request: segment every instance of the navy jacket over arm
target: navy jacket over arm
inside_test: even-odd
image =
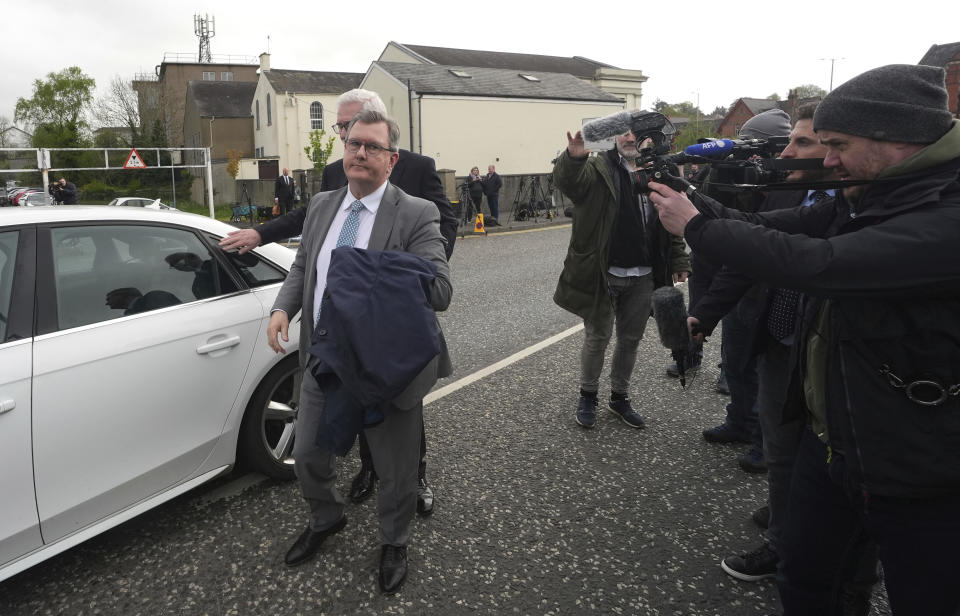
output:
[[[430,285],[437,272],[434,264],[418,256],[403,252],[367,250],[350,247],[341,247],[333,250],[320,314],[309,351],[318,360],[311,370],[325,393],[325,429],[316,437],[319,445],[331,448],[340,455],[345,455],[363,426],[378,423],[389,403],[400,395],[441,350],[439,329],[430,299]]]

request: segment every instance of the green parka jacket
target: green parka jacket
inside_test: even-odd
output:
[[[572,158],[565,149],[555,162],[554,173],[555,185],[574,203],[573,226],[567,253],[554,296],[557,305],[589,321],[610,319],[613,309],[606,283],[610,242],[618,207],[619,183],[615,181],[614,170],[619,163],[619,156],[615,150],[581,159]],[[672,275],[677,272],[690,272],[690,264],[683,239],[668,233],[656,218],[650,250],[655,288],[672,284]]]

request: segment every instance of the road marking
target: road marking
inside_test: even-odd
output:
[[[423,404],[425,406],[457,391],[560,341],[583,330],[585,326],[581,323],[532,345],[499,361],[445,386],[429,393],[424,399]],[[193,503],[197,506],[204,506],[235,495],[252,486],[267,480],[267,476],[257,473],[251,473],[242,476],[194,499]]]
[[[424,399],[423,404],[425,406],[496,372],[568,337],[582,330],[585,326],[581,323],[535,344],[491,365],[481,369],[465,377],[429,393]]]
[[[572,223],[563,223],[565,224],[560,224],[544,227],[506,231],[490,232],[489,231],[485,234],[474,234],[459,236],[458,234],[458,239],[465,239],[481,237],[492,237],[522,233],[539,232],[567,228],[572,227]]]

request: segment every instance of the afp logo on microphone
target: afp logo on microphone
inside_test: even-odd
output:
[[[721,139],[715,139],[699,144],[701,151],[706,154],[715,150],[719,150],[726,149],[726,143]]]

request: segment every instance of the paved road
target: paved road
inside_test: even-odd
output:
[[[348,508],[348,527],[329,542],[315,560],[294,570],[284,567],[283,554],[304,523],[304,507],[294,484],[232,478],[205,486],[0,584],[0,614],[147,614],[537,614],[766,615],[779,611],[772,583],[741,584],[722,572],[718,560],[735,550],[755,547],[761,536],[747,516],[764,499],[765,479],[740,472],[735,460],[740,448],[705,444],[699,431],[720,421],[725,398],[713,392],[718,349],[708,344],[704,372],[685,390],[663,374],[667,359],[651,323],[636,371],[634,397],[649,424],[647,430],[633,430],[605,412],[594,430],[585,431],[574,423],[580,331],[439,399],[425,407],[430,455],[428,473],[437,495],[435,516],[417,520],[410,552],[410,577],[401,594],[383,598],[376,590],[378,548],[374,502]],[[550,300],[569,236],[569,226],[459,240],[453,260],[455,300],[441,320],[457,364],[457,374],[438,386],[447,385],[578,324],[578,319],[558,309]],[[359,465],[354,452],[343,463],[340,481],[343,490]]]

